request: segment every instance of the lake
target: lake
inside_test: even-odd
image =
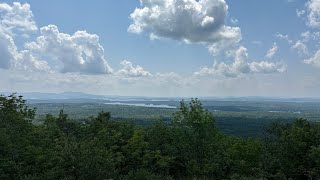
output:
[[[171,106],[163,104],[153,104],[137,103],[127,103],[115,102],[111,102],[109,103],[105,103],[103,104],[112,105],[121,105],[130,106],[145,107],[160,108],[175,109],[178,107],[172,106]]]

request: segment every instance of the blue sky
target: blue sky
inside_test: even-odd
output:
[[[37,92],[50,92],[79,91],[96,94],[115,95],[164,96],[256,96],[319,97],[320,83],[320,45],[320,0],[274,0],[264,1],[248,0],[244,1],[218,0],[192,0],[180,1],[166,0],[160,1],[154,0],[89,1],[31,0],[18,2],[0,1],[0,53],[5,54],[0,61],[0,91]]]

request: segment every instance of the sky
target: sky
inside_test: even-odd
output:
[[[120,0],[96,1],[72,0],[67,1],[59,0],[31,0],[29,1],[0,1],[0,92],[45,92],[56,93],[69,91],[103,95],[174,97],[201,97],[252,96],[287,97],[320,97],[320,0],[271,0],[265,1],[243,0]]]

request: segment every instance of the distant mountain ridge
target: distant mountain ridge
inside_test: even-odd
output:
[[[183,99],[187,100],[192,97],[155,97],[133,96],[128,96],[106,95],[97,95],[89,94],[81,92],[74,92],[52,93],[30,92],[25,93],[17,93],[18,95],[22,95],[25,99],[34,100],[57,100],[66,99],[70,100],[75,99],[95,99],[99,100],[120,101],[179,101]],[[199,97],[200,100],[205,101],[255,101],[260,102],[258,101],[283,102],[320,102],[320,98],[316,97],[315,98],[309,97],[302,98],[282,97],[265,97],[259,96],[239,97],[235,97],[229,96],[231,97]],[[8,92],[2,92],[0,94],[7,95],[13,94]]]
[[[22,95],[24,98],[29,99],[42,100],[61,99],[103,99],[104,97],[104,96],[88,94],[80,92],[72,92],[54,93],[45,93],[35,92],[31,92],[29,93],[17,93],[18,95]],[[5,95],[9,95],[12,93],[0,93]]]

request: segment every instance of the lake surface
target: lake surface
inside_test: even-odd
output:
[[[283,113],[284,112],[297,114],[301,114],[301,111],[293,111],[295,112],[289,111],[269,111],[267,112],[276,113]]]
[[[130,106],[145,107],[160,108],[175,109],[178,107],[172,106],[171,106],[163,104],[153,104],[137,103],[127,103],[115,102],[111,102],[109,103],[105,103],[103,104],[112,105],[121,105]]]

